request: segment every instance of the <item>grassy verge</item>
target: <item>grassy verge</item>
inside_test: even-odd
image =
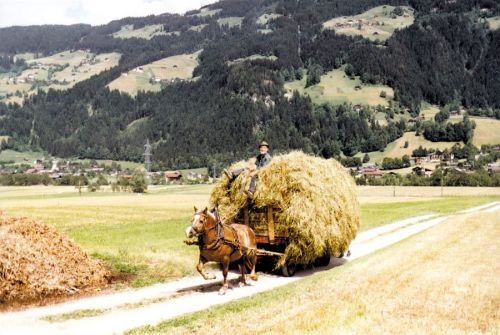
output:
[[[108,310],[104,309],[86,309],[82,310],[79,310],[74,312],[51,315],[47,316],[42,319],[51,322],[60,322],[72,319],[78,319],[96,316],[100,315],[106,312]]]
[[[495,333],[500,324],[499,304],[500,288],[496,272],[500,259],[496,249],[498,244],[499,220],[496,213],[483,213],[470,216],[462,215],[425,232],[359,260],[313,275],[298,282],[270,291],[163,322],[155,326],[146,326],[131,330],[127,334],[215,334],[237,332],[241,334],[273,333],[302,334],[307,333],[318,334],[333,333],[344,334],[457,333]],[[475,252],[479,243],[483,252]],[[456,255],[468,255],[463,258]]]
[[[414,216],[432,213],[447,214],[455,212],[465,208],[472,207],[494,201],[500,200],[500,197],[490,196],[481,196],[477,197],[454,197],[438,198],[430,200],[403,202],[381,203],[372,203],[362,204],[361,209],[361,229],[364,230],[395,221]]]

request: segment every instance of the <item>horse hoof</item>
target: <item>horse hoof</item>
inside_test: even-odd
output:
[[[227,287],[221,287],[219,291],[219,295],[225,295],[227,291]]]
[[[213,274],[208,274],[206,278],[207,280],[211,280],[216,279],[216,276]]]
[[[243,287],[247,285],[247,283],[241,282],[239,282],[238,286],[241,287]]]
[[[258,276],[256,275],[252,275],[251,274],[250,279],[254,281],[258,281]]]

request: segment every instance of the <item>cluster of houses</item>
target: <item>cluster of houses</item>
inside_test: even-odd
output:
[[[38,74],[36,73],[34,74],[28,74],[28,75],[24,77],[20,77],[12,76],[8,77],[8,83],[16,84],[31,83],[35,82],[35,74]]]
[[[434,172],[438,164],[444,162],[443,152],[438,150],[421,157],[411,157],[410,160],[411,168],[412,173],[423,176],[430,177]],[[345,169],[355,177],[376,178],[380,178],[385,174],[390,174],[394,171],[386,172],[381,171],[377,165],[373,164],[367,164],[360,167],[352,167]],[[445,162],[446,164],[445,169],[450,169],[461,172],[466,172],[470,170],[471,166],[466,162],[458,163],[455,159],[454,155],[450,154],[449,158]],[[487,171],[491,173],[500,173],[500,162],[487,164]],[[478,159],[479,154],[474,158]]]
[[[373,21],[363,20],[361,19],[357,20],[349,19],[349,20],[338,22],[335,25],[336,28],[347,28],[358,27],[363,25],[370,26],[382,26],[383,24],[379,21]]]
[[[128,179],[133,178],[129,171],[125,170],[119,170],[115,169],[110,171],[101,166],[95,165],[85,168],[83,168],[81,163],[68,161],[61,164],[56,160],[49,162],[47,162],[41,159],[38,159],[33,162],[32,167],[25,171],[26,174],[45,174],[55,180],[67,175],[79,176],[91,174],[106,173],[113,177],[122,177]],[[204,180],[206,176],[200,173],[192,171],[188,172],[184,175],[181,171],[175,170],[176,171],[153,172],[147,174],[151,177],[156,176],[162,176],[167,183],[178,182],[183,178],[189,181],[197,181]]]
[[[66,162],[63,164],[59,164],[58,160],[54,160],[48,164],[41,159],[34,160],[34,162],[32,167],[25,171],[26,174],[46,174],[52,179],[58,179],[64,176],[69,175],[73,175],[78,176],[82,174],[86,174],[91,172],[96,173],[100,173],[104,172],[104,168],[96,165],[89,168],[82,169],[80,163],[74,162]],[[47,168],[48,165],[51,165],[51,168]],[[118,172],[115,172],[115,176]]]

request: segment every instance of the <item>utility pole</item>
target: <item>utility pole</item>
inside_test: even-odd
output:
[[[151,155],[152,157],[151,150],[151,146],[149,142],[149,139],[147,139],[147,141],[145,145],[144,144],[145,150],[144,154],[145,159],[144,164],[145,162],[145,169],[147,173],[151,172]]]

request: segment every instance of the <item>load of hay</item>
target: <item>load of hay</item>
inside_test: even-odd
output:
[[[102,286],[108,283],[109,272],[100,262],[91,258],[73,242],[53,228],[45,224],[25,218],[9,217],[0,212],[0,303],[12,301],[25,301],[37,299],[48,296],[52,296],[92,287]]]
[[[257,208],[272,206],[282,209],[277,218],[276,229],[286,229],[289,241],[285,251],[285,256],[279,261],[278,266],[285,263],[308,264],[328,253],[338,255],[347,252],[350,243],[355,237],[359,227],[360,213],[354,180],[335,159],[328,160],[307,155],[299,151],[274,157],[269,165],[257,172],[259,181],[250,206]],[[252,172],[247,170],[239,176],[231,183],[227,176],[223,176],[216,185],[211,194],[211,205],[217,204],[223,222],[230,223],[236,218],[247,203],[247,197],[242,190],[248,189]],[[231,170],[251,165],[255,160],[239,162],[230,167]]]

